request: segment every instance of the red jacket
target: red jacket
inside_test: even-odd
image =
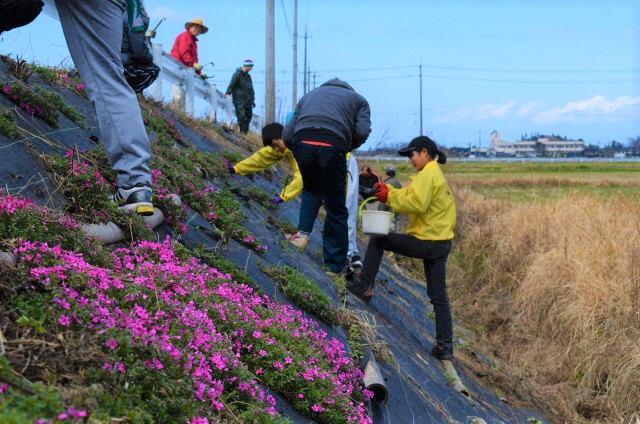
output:
[[[196,42],[199,40],[188,31],[185,31],[176,37],[174,44],[170,53],[170,55],[185,65],[191,67],[196,63],[198,63],[198,48]],[[198,75],[201,72],[197,71]]]

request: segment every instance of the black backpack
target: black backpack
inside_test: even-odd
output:
[[[19,27],[26,25],[34,20],[40,13],[44,5],[43,0],[0,0],[0,9],[2,12],[0,15],[0,33]]]

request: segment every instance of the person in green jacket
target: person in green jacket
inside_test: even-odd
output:
[[[435,313],[436,335],[436,344],[430,353],[441,360],[453,359],[453,330],[451,309],[446,284],[446,264],[451,248],[456,220],[456,205],[453,193],[439,166],[446,163],[446,156],[429,137],[420,136],[413,139],[408,146],[397,153],[408,158],[418,172],[407,187],[397,189],[390,184],[376,183],[373,188],[373,192],[380,201],[397,212],[407,214],[409,221],[405,233],[392,232],[387,235],[371,236],[367,247],[361,275],[353,279],[348,285],[349,290],[367,302],[371,299],[376,276],[385,250],[406,256],[423,260],[428,294]]]
[[[255,95],[251,77],[249,73],[253,68],[253,63],[252,59],[245,59],[241,68],[238,68],[233,75],[229,85],[226,91],[226,96],[232,96],[234,106],[240,132],[247,134],[252,117],[252,108],[255,107]]]
[[[290,164],[294,174],[292,181],[284,187],[283,191],[279,195],[272,198],[271,203],[276,205],[293,199],[300,195],[303,187],[302,178],[298,165],[293,156],[293,153],[286,147],[282,138],[283,126],[278,123],[266,124],[262,131],[263,147],[251,156],[234,165],[230,161],[225,163],[230,174],[248,175],[263,170],[276,163],[284,159]]]

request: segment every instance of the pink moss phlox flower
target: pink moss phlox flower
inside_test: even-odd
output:
[[[318,324],[290,306],[276,304],[268,296],[257,293],[250,287],[233,282],[229,276],[194,259],[181,260],[173,249],[172,241],[168,238],[162,242],[143,241],[113,252],[113,266],[110,270],[89,265],[81,255],[44,244],[25,242],[19,246],[25,263],[31,266],[31,278],[43,282],[50,278],[49,290],[54,290],[53,308],[61,317],[70,305],[74,320],[97,331],[117,335],[106,342],[110,349],[118,346],[116,340],[126,340],[134,350],[139,347],[152,353],[145,362],[150,372],[182,371],[192,383],[194,399],[213,409],[225,408],[220,398],[223,390],[237,390],[253,397],[269,414],[277,414],[276,401],[254,380],[245,380],[235,372],[236,368],[248,368],[255,375],[272,374],[291,365],[309,388],[314,386],[313,381],[327,381],[332,390],[319,396],[308,395],[309,401],[323,411],[340,409],[355,422],[370,423],[364,405],[351,403],[350,396],[360,390],[359,385],[363,375],[348,357],[342,343],[318,328]],[[301,339],[315,354],[310,358],[300,358],[296,352],[282,352],[282,347],[291,337]],[[105,370],[127,371],[114,349],[110,361],[102,365]],[[251,352],[259,352],[260,357],[269,356],[272,367],[250,366]],[[277,326],[284,334],[278,335],[266,330]],[[225,327],[224,333],[218,328],[216,322]]]
[[[64,314],[62,314],[59,319],[59,323],[64,326],[69,326],[72,322],[71,317],[68,316]]]

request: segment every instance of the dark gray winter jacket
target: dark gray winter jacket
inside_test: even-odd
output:
[[[301,140],[323,141],[348,152],[357,148],[366,141],[371,131],[370,109],[367,100],[359,94],[347,83],[336,78],[328,81],[303,96],[298,103],[294,116],[284,129],[283,138],[288,145]]]

